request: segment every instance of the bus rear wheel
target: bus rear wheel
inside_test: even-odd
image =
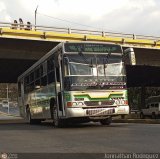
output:
[[[140,114],[140,119],[144,119],[145,117],[142,111]]]
[[[151,115],[152,119],[156,119],[156,115],[153,111],[152,113],[152,117]]]
[[[112,118],[110,116],[109,118],[100,120],[101,125],[110,125],[112,122]]]
[[[39,119],[32,119],[31,115],[30,110],[28,107],[26,111],[27,113],[27,122],[30,124],[40,124],[41,122],[41,120]]]
[[[66,126],[67,125],[65,120],[63,119],[59,119],[58,114],[57,116],[57,111],[55,108],[53,115],[53,121],[54,127],[61,128]]]

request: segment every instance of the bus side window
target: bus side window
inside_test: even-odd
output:
[[[34,72],[35,72],[35,89],[39,89],[40,87],[40,67],[37,67]]]
[[[21,97],[21,82],[19,80],[18,85],[18,96]]]
[[[24,92],[25,94],[29,92],[29,80],[30,82],[29,78],[30,80],[29,75],[27,75],[24,79]]]
[[[41,85],[40,84],[40,79],[39,79],[35,81],[35,88],[38,89],[39,89]]]
[[[46,61],[44,62],[43,63],[43,76],[47,74],[47,61]]]
[[[43,76],[43,65],[41,65],[40,68],[40,76]]]
[[[60,75],[59,68],[56,67],[56,74],[57,82],[60,82]]]
[[[55,77],[54,72],[53,70],[52,72],[48,73],[47,77],[48,75],[48,84],[53,83],[51,82],[55,82],[55,78],[54,75]]]
[[[47,72],[48,84],[55,82],[55,78],[54,67],[54,59],[52,56],[51,58],[47,60]]]
[[[43,76],[41,79],[41,86],[46,86],[47,84],[47,76]]]
[[[47,60],[47,72],[50,72],[54,70],[54,58],[51,58]]]
[[[33,71],[30,75],[30,83],[34,82],[35,76],[34,78],[34,73]]]
[[[158,103],[155,103],[155,108],[158,108]]]
[[[40,73],[40,68],[38,67],[35,71],[35,79],[39,79],[41,74]]]

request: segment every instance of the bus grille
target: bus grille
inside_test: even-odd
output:
[[[106,101],[84,101],[84,104],[87,106],[104,106],[113,105],[114,104],[114,100],[110,100]]]
[[[86,114],[89,115],[110,115],[114,113],[115,113],[115,109],[88,109],[90,110],[86,110]]]

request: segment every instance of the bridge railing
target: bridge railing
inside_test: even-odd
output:
[[[156,41],[154,42],[160,41],[160,37],[156,36],[139,35],[133,34],[128,34],[116,32],[112,32],[100,31],[92,30],[74,29],[68,28],[54,27],[48,26],[36,25],[36,26],[31,24],[31,25],[26,24],[12,23],[8,23],[0,22],[0,28],[7,28],[19,30],[26,30],[35,31],[50,32],[54,32],[70,34],[74,34],[91,35],[95,35],[105,37],[115,37],[125,39],[125,38],[132,39],[150,40]]]

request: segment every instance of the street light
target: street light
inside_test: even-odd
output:
[[[35,10],[35,29],[36,31],[36,26],[37,14],[38,4]]]

